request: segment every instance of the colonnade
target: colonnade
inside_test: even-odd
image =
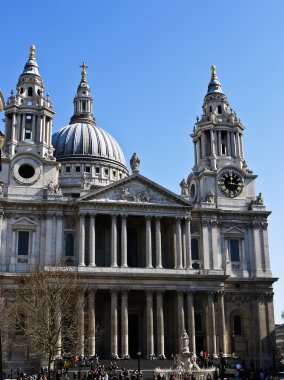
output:
[[[118,290],[110,289],[110,326],[105,326],[110,333],[110,342],[105,344],[110,346],[106,348],[113,355],[119,357],[129,357],[129,338],[131,334],[141,335],[141,343],[142,354],[148,357],[152,355],[161,356],[165,357],[166,352],[173,351],[177,353],[180,349],[180,337],[185,329],[189,336],[189,350],[196,353],[195,332],[195,313],[201,311],[195,310],[194,303],[194,297],[199,297],[201,293],[197,291],[193,292],[189,290],[182,291],[182,290],[171,291],[171,296],[173,296],[175,315],[170,315],[164,304],[166,299],[169,295],[167,292],[160,289],[151,289],[145,290],[145,300],[141,316],[145,323],[146,329],[145,334],[143,328],[140,324],[139,331],[129,331],[129,314],[133,305],[129,305],[129,291],[125,289]],[[224,296],[223,292],[208,292],[200,291],[207,294],[204,318],[204,349],[209,353],[215,353],[221,350],[225,353],[227,352],[225,331],[226,331],[225,323]],[[95,354],[96,350],[96,340],[95,333],[96,329],[95,306],[95,290],[91,290],[88,295],[88,325],[83,321],[86,316],[83,307],[79,311],[80,315],[79,318],[80,330],[84,332],[84,326],[89,326],[82,335],[79,344],[79,350],[82,355],[88,351],[88,354]],[[167,331],[165,331],[165,321],[167,319],[172,323],[171,334],[174,330],[174,341],[170,348],[167,348],[165,343]],[[88,339],[87,344],[84,344],[84,333]],[[219,320],[218,330],[216,324],[216,320]]]
[[[195,165],[197,165],[200,160],[205,158],[210,155],[215,156],[224,156],[242,158],[243,156],[243,149],[242,134],[238,131],[215,130],[211,129],[206,131],[210,131],[210,153],[206,147],[207,147],[205,132],[204,130],[198,139],[194,141],[194,149]],[[222,142],[222,132],[226,134],[226,140]],[[224,154],[222,149],[222,145],[226,145],[226,151]]]
[[[174,252],[174,256],[175,268],[180,269],[186,268],[188,269],[192,268],[191,249],[191,244],[190,217],[177,217],[172,218],[175,224],[173,230],[173,235],[175,243]],[[146,268],[153,268],[153,259],[155,254],[155,268],[163,268],[162,247],[161,216],[149,215],[143,218],[145,221],[145,245],[144,249],[146,265]],[[111,214],[111,267],[118,267],[118,243],[120,243],[121,250],[120,267],[128,267],[127,256],[127,238],[128,216],[124,214]],[[79,229],[78,262],[79,266],[86,266],[86,261],[85,253],[86,249],[85,245],[86,241],[86,213],[80,213],[79,218]],[[96,214],[90,214],[89,221],[89,259],[88,266],[96,266]],[[121,237],[118,242],[118,230],[119,226],[121,230]],[[155,251],[153,248],[153,239],[155,239]],[[153,226],[155,236],[152,236]],[[120,216],[120,225],[117,217]]]

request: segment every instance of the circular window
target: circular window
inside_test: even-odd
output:
[[[33,166],[26,164],[24,164],[19,167],[19,172],[20,176],[26,179],[28,179],[34,176],[35,172],[35,170]]]
[[[38,181],[41,175],[41,168],[39,162],[31,158],[23,158],[18,160],[17,160],[12,167],[12,173],[15,180],[19,183],[23,185],[31,185]]]

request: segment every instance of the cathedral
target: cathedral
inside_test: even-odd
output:
[[[31,46],[28,59],[15,87],[6,101],[1,95],[5,128],[5,141],[1,151],[0,194],[0,287],[11,286],[19,274],[31,272],[38,266],[49,266],[60,260],[64,265],[73,266],[86,290],[81,294],[87,301],[86,310],[77,310],[82,324],[82,338],[78,354],[93,354],[97,352],[102,358],[117,357],[136,357],[137,351],[141,351],[142,357],[170,358],[173,353],[178,353],[182,333],[186,330],[189,336],[189,351],[199,353],[202,349],[209,353],[245,358],[259,365],[271,365],[273,348],[275,348],[273,296],[273,278],[270,268],[268,242],[268,215],[262,196],[255,193],[256,174],[249,168],[245,160],[243,145],[244,127],[236,113],[230,106],[213,66],[207,91],[204,97],[201,116],[197,119],[191,136],[194,149],[193,166],[187,178],[182,180],[180,194],[176,194],[141,174],[138,154],[134,153],[128,166],[118,142],[106,131],[98,127],[93,113],[93,101],[87,80],[86,65],[82,64],[81,76],[74,101],[74,112],[68,125],[53,133],[52,127],[55,112],[50,97],[45,94],[43,80],[36,60],[35,47]],[[103,342],[96,346],[96,339],[86,340],[96,323],[100,323],[105,330]]]

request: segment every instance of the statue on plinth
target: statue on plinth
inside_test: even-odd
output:
[[[181,337],[180,342],[181,347],[181,351],[182,355],[184,353],[189,353],[189,337],[187,333],[186,334],[186,330],[185,329]]]

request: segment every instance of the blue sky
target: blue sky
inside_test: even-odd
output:
[[[108,131],[118,140],[128,162],[133,152],[137,152],[141,160],[141,173],[173,191],[180,193],[179,182],[190,173],[193,163],[193,150],[190,137],[196,117],[200,116],[202,103],[210,77],[210,65],[216,64],[218,77],[231,106],[235,109],[246,129],[244,138],[245,154],[248,165],[258,176],[256,183],[256,192],[262,192],[268,210],[273,210],[269,220],[270,253],[273,275],[280,278],[275,285],[275,321],[281,324],[281,312],[284,308],[284,279],[283,274],[284,258],[281,240],[284,205],[282,196],[284,185],[282,157],[284,136],[283,110],[284,68],[284,33],[283,24],[284,4],[282,0],[267,1],[261,0],[218,1],[162,0],[87,0],[83,2],[74,0],[18,1],[0,3],[0,25],[1,34],[0,55],[0,87],[7,99],[10,90],[15,88],[17,81],[27,59],[30,45],[35,43],[37,60],[44,80],[46,90],[50,95],[57,113],[54,122],[54,131],[68,124],[73,111],[73,100],[80,77],[80,64],[84,61],[89,65],[87,78],[94,98],[94,112],[98,125]]]

